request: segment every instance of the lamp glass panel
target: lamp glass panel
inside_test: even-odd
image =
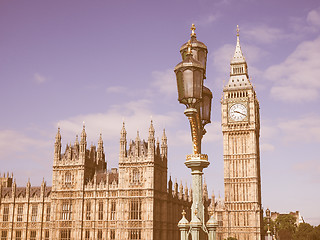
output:
[[[194,84],[193,82],[194,86],[194,90],[193,88],[194,93],[193,93],[195,98],[197,99],[201,99],[202,98],[202,94],[203,78],[202,74],[199,70],[195,70],[193,74],[194,75],[193,79],[194,77]]]
[[[199,60],[206,69],[206,52],[203,50],[199,50],[198,53],[198,62]]]
[[[192,70],[188,69],[187,69],[183,72],[183,76],[184,92],[184,98],[193,98],[194,92],[194,83],[193,74]]]
[[[184,100],[184,88],[183,79],[183,75],[181,71],[180,71],[179,72],[178,71],[176,75],[177,83],[178,95],[178,99],[180,102],[183,98]]]

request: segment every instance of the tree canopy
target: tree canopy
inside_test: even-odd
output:
[[[272,234],[273,236],[273,227],[276,226],[276,229],[277,239],[284,240],[320,240],[320,224],[316,227],[313,226],[308,223],[300,223],[297,227],[296,222],[296,218],[293,216],[289,214],[280,214],[275,220],[275,221],[270,220],[269,226]],[[263,235],[266,236],[268,227],[268,221],[266,217],[263,220]]]

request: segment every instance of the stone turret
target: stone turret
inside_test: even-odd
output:
[[[86,163],[85,162],[86,152],[87,142],[86,138],[87,136],[85,130],[85,125],[83,122],[83,129],[81,134],[80,145],[80,159],[79,159],[82,164]]]
[[[29,177],[26,187],[26,196],[28,200],[30,198],[30,194],[31,186],[30,179]]]
[[[155,152],[155,130],[153,124],[153,123],[152,119],[150,125],[149,129],[148,144],[148,154],[149,158],[152,157],[153,159]]]
[[[97,169],[98,171],[102,171],[106,169],[105,155],[104,150],[102,136],[101,132],[98,140],[97,155],[96,159],[97,163]]]
[[[162,137],[161,142],[161,155],[163,159],[166,159],[167,157],[167,152],[168,148],[167,143],[167,139],[165,131],[165,130],[164,128]]]
[[[172,188],[173,184],[171,179],[171,175],[169,178],[168,185],[168,190],[169,196],[172,196],[172,191],[173,189]]]
[[[203,199],[206,203],[208,200],[208,194],[207,185],[205,180],[204,178],[203,192]]]
[[[74,144],[75,149],[78,154],[79,152],[79,146],[78,135],[76,135],[76,138]]]
[[[61,159],[61,140],[60,127],[58,127],[58,129],[55,140],[54,156],[54,161],[57,161]]]
[[[178,186],[177,179],[175,179],[174,188],[173,196],[176,197],[178,197]]]
[[[183,199],[183,185],[181,180],[179,188],[179,199]]]
[[[137,131],[137,135],[135,141],[135,156],[138,157],[139,157],[140,153],[140,144],[141,140],[139,135],[139,131]]]
[[[125,128],[125,124],[123,121],[123,125],[120,133],[120,151],[119,158],[120,156],[120,161],[123,161],[124,159],[127,155],[127,138],[126,140],[127,133]]]
[[[185,189],[184,193],[185,191],[184,196],[184,201],[188,201],[189,195],[188,196],[189,192],[188,187],[186,182],[185,188]]]

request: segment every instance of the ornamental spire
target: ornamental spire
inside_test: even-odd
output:
[[[240,44],[240,39],[239,35],[240,31],[239,29],[239,25],[237,25],[236,33],[237,39],[236,47],[235,50],[233,58],[231,59],[230,66],[230,77],[228,83],[225,87],[226,88],[232,89],[236,89],[252,87],[252,86],[249,80],[248,70],[247,63],[244,56],[243,55]]]
[[[83,120],[83,129],[81,135],[81,141],[86,141],[86,135],[87,137],[85,130],[85,123]]]
[[[231,59],[231,63],[241,63],[245,62],[245,57],[244,57],[241,49],[240,42],[239,31],[240,33],[239,25],[237,25],[237,42],[235,51],[232,61]]]
[[[60,130],[60,126],[58,126],[58,130],[56,136],[56,143],[61,142],[61,137]]]

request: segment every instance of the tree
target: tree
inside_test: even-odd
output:
[[[320,240],[320,224],[318,227],[314,227],[307,223],[301,223],[297,228],[296,233],[295,231],[293,240]]]
[[[296,228],[296,223],[295,225],[296,218],[293,216],[289,214],[279,214],[276,220],[276,226],[278,230],[278,234],[280,239],[283,240],[292,240],[294,232],[295,232]]]

